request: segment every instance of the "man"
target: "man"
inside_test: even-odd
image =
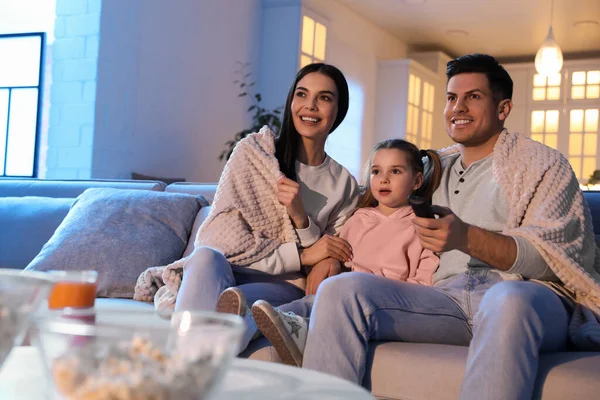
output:
[[[325,280],[317,292],[304,354],[303,367],[315,369],[361,383],[365,373],[368,341],[378,340],[466,345],[470,347],[461,393],[461,399],[527,399],[532,397],[540,352],[565,350],[570,316],[576,300],[597,312],[600,302],[599,271],[590,214],[569,164],[560,153],[521,135],[507,132],[504,123],[512,108],[512,79],[491,55],[472,54],[449,61],[447,68],[447,93],[444,114],[446,130],[457,145],[442,151],[444,170],[441,183],[433,198],[438,219],[414,218],[414,225],[424,247],[440,253],[440,266],[434,277],[434,287],[398,282],[372,275],[348,273]]]

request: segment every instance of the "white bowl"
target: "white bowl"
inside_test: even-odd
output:
[[[40,272],[33,272],[10,269],[0,269],[0,367],[13,347],[21,343],[29,325],[33,314],[44,300],[48,297],[55,280],[47,274]]]
[[[225,371],[238,351],[244,326],[243,319],[237,316],[207,312],[186,312],[160,315],[152,311],[126,310],[74,310],[66,309],[61,311],[49,311],[39,314],[33,325],[32,340],[40,349],[46,370],[54,385],[53,389],[65,399],[74,400],[94,398],[127,399],[178,399],[207,399],[220,381]]]

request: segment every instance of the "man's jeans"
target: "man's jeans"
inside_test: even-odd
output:
[[[568,320],[569,316],[559,297],[543,285],[520,281],[504,281],[498,272],[487,269],[470,269],[465,273],[445,280],[433,288],[416,284],[395,281],[377,276],[355,272],[342,274],[324,281],[318,291],[312,311],[309,333],[302,366],[332,374],[358,383],[362,382],[365,375],[368,341],[395,341],[469,346],[466,371],[461,390],[461,399],[483,399],[490,400],[531,399],[538,366],[539,351],[562,351],[566,345]]]

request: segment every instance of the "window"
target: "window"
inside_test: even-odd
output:
[[[557,150],[558,146],[559,110],[534,110],[531,114],[531,138]]]
[[[568,158],[578,179],[585,181],[591,176],[596,168],[596,160],[598,133],[599,109],[574,109],[570,111],[569,136],[569,143]]]
[[[423,87],[423,108],[421,130],[421,138],[420,142],[419,147],[423,149],[427,149],[431,148],[432,142],[432,136],[433,128],[432,124],[433,120],[434,94],[434,86],[428,82],[424,82]]]
[[[600,98],[600,70],[591,70],[589,71],[576,71],[572,73],[571,85],[571,99],[596,99]]]
[[[0,176],[10,176],[31,177],[35,176],[37,145],[40,115],[39,108],[41,101],[41,83],[44,41],[45,33],[33,33],[31,34],[18,34],[0,35],[0,102]]]
[[[421,94],[420,95],[421,79],[410,73],[409,80],[408,103],[407,115],[406,136],[406,140],[417,145],[419,117],[419,110]]]
[[[302,31],[301,53],[300,56],[300,68],[312,63],[319,62],[324,62],[325,58],[326,40],[326,36],[327,30],[325,25],[308,16],[303,16]]]
[[[545,77],[537,74],[533,64],[521,64],[509,66],[507,70],[516,83],[513,98],[514,107],[509,118],[510,124],[515,130],[525,132],[533,139],[560,151],[570,163],[581,184],[587,184],[592,173],[600,167],[600,143],[598,143],[600,116],[600,61],[591,60],[568,60],[564,63],[562,73]],[[528,87],[523,88],[526,83]]]
[[[423,149],[430,149],[432,144],[433,122],[434,94],[435,89],[434,85],[424,81],[416,75],[410,74],[409,81],[407,118],[406,131],[406,140]]]
[[[538,74],[534,74],[533,87],[532,98],[534,101],[555,100],[559,100],[560,96],[561,74],[557,73],[549,76],[545,76]]]

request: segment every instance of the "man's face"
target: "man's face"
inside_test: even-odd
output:
[[[475,147],[483,145],[502,130],[504,120],[508,115],[502,106],[509,100],[506,100],[497,104],[490,89],[488,79],[484,73],[464,73],[453,76],[448,82],[447,86],[446,105],[444,111],[445,126],[448,134],[453,141],[467,147]]]

